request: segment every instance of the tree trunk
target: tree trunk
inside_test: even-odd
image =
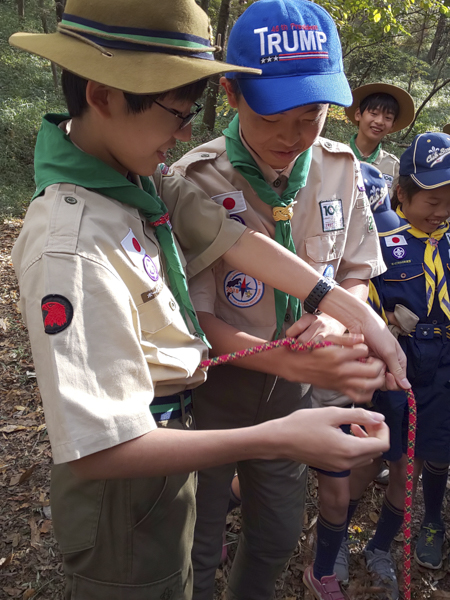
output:
[[[435,61],[438,49],[441,45],[442,38],[445,30],[446,21],[447,17],[443,14],[440,14],[438,23],[436,29],[434,38],[429,50],[427,58],[427,63],[431,64]]]
[[[200,5],[203,10],[207,13],[208,13],[209,3],[210,5],[210,0],[201,0]]]
[[[39,0],[39,3],[41,19],[42,27],[45,34],[48,34],[49,32],[47,20],[47,16],[44,5],[44,0]],[[51,61],[51,67],[54,86],[55,90],[58,88],[58,77],[57,68],[55,64]]]
[[[417,110],[413,121],[406,132],[401,139],[406,139],[410,132],[412,130],[419,115],[426,105],[437,92],[441,90],[444,86],[450,83],[450,78],[444,80],[440,85],[435,87],[428,95]]]
[[[18,14],[18,15],[20,18],[24,18],[25,16],[25,0],[17,0]]]
[[[208,86],[203,118],[203,122],[211,132],[214,128],[216,114],[216,109],[217,97],[219,89],[219,82],[220,76],[218,75],[212,77]],[[223,48],[226,46],[226,34],[230,13],[230,8],[231,0],[222,0],[219,11],[217,30],[217,40],[221,40],[222,49],[216,53],[216,60],[223,60],[224,52]]]
[[[55,2],[56,18],[58,23],[61,22],[65,7],[66,1],[67,0],[55,0]]]
[[[425,14],[421,31],[420,38],[417,50],[416,57],[416,61],[418,61],[420,53],[424,39],[427,22],[427,14]],[[410,93],[414,77],[415,76],[416,66],[414,65],[411,72],[407,90],[409,94]]]

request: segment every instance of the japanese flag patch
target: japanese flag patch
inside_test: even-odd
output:
[[[247,208],[245,199],[242,191],[234,191],[221,194],[215,196],[211,196],[213,201],[222,206],[228,211],[230,215],[239,213],[244,212]]]
[[[404,236],[399,234],[393,234],[395,235],[388,236],[384,238],[387,247],[399,246],[408,245],[408,244]]]
[[[139,242],[131,229],[130,228],[127,235],[121,242],[121,244],[126,253],[135,266],[139,268],[143,268],[152,281],[157,281],[159,278],[159,264],[155,264],[156,258],[154,259],[147,255],[144,249]]]

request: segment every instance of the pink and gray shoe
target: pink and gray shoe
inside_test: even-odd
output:
[[[313,570],[313,563],[306,568],[303,577],[303,582],[313,595],[316,600],[345,600],[345,598],[340,587],[339,583],[335,574],[323,577],[319,580],[314,577]]]

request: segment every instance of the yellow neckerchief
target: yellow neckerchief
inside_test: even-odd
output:
[[[450,303],[447,285],[442,262],[438,248],[438,243],[449,228],[449,223],[445,222],[440,225],[437,230],[429,234],[423,232],[410,224],[408,232],[425,243],[424,268],[426,283],[427,315],[430,314],[434,300],[435,292],[437,290],[440,306],[447,318],[450,319]],[[406,219],[406,218],[399,206],[395,211],[401,218]]]

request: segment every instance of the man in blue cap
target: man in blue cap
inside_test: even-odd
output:
[[[369,279],[384,271],[373,220],[358,162],[348,147],[319,137],[330,103],[348,107],[353,99],[343,68],[341,46],[335,26],[329,14],[320,6],[304,0],[261,0],[252,4],[236,22],[229,39],[227,60],[237,65],[262,68],[262,76],[232,73],[221,79],[231,107],[239,112],[221,137],[186,154],[174,168],[201,188],[234,219],[275,240],[303,258],[321,274],[332,279],[365,301]],[[306,467],[288,460],[268,461],[238,461],[237,466],[242,498],[242,532],[228,583],[228,598],[235,600],[270,600],[273,596],[275,583],[295,547],[301,533],[306,481]],[[216,354],[233,351],[285,335],[286,329],[301,317],[301,303],[221,261],[192,279],[191,294],[203,326]],[[239,367],[225,366],[211,372],[209,382],[195,394],[196,423],[199,428],[243,427],[246,423],[266,422],[310,405],[310,389],[296,379],[280,355],[273,354],[245,360]],[[235,463],[200,472],[197,496],[198,515],[193,552],[195,600],[213,600],[215,572],[220,560],[230,484],[236,467]],[[344,328],[332,319],[317,314],[315,299],[307,298],[302,309],[307,312],[289,333],[305,341],[343,332]],[[317,555],[318,572],[311,570],[308,586],[317,598],[343,598],[333,572],[334,560]],[[338,551],[345,523],[337,522],[332,510],[321,516],[322,538]]]

